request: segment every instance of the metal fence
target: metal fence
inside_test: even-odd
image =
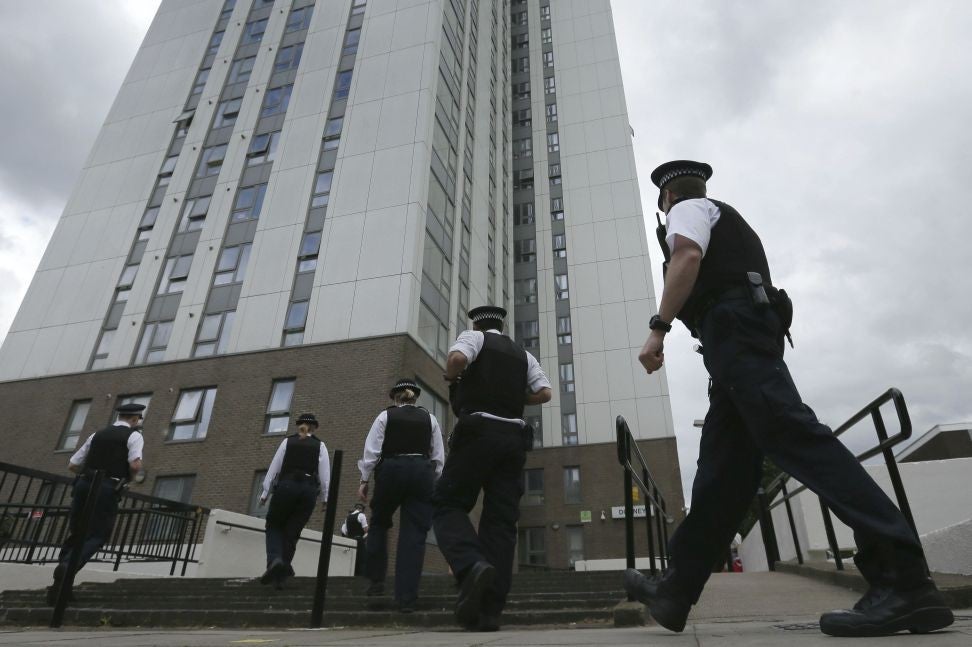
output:
[[[892,448],[911,437],[912,425],[902,393],[897,388],[891,388],[859,411],[834,431],[834,436],[840,436],[865,419],[870,417],[878,442],[855,457],[861,462],[878,455],[883,456],[899,508],[917,536],[917,530]],[[790,476],[781,474],[764,489],[759,490],[756,504],[758,510],[767,563],[770,570],[775,570],[775,563],[781,560],[771,510],[781,505],[785,506],[791,535],[798,562],[802,564],[804,560],[790,501],[794,497],[808,488],[802,485],[790,491],[787,487]],[[838,570],[843,570],[843,564],[829,508],[820,499],[820,506],[829,546]],[[881,410],[882,405],[892,402],[900,429],[896,434],[889,436]]]
[[[39,564],[57,562],[60,548],[68,533],[73,478],[0,462],[0,562]],[[196,563],[195,552],[209,509],[122,490],[119,496],[118,512],[110,538],[91,561],[113,564],[113,570],[117,571],[122,563],[141,562],[170,563],[169,575],[174,575],[181,564],[180,575],[185,575],[189,563]]]
[[[628,568],[635,568],[634,494],[633,487],[636,482],[645,500],[645,518],[651,572],[656,574],[659,564],[663,570],[668,564],[668,525],[675,520],[668,514],[665,500],[649,470],[647,462],[636,442],[624,417],[619,415],[616,419],[617,451],[619,462],[623,468],[626,545],[626,564]],[[632,464],[633,458],[638,462],[637,466]]]

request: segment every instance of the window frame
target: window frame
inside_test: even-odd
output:
[[[201,387],[194,387],[180,390],[170,421],[166,437],[166,442],[198,442],[204,440],[208,434],[208,430],[212,420],[212,414],[218,389],[214,386],[205,386]],[[183,398],[191,393],[199,393],[199,399],[194,408],[195,410],[191,417],[180,418],[176,417],[183,402]],[[187,437],[177,437],[177,431],[179,427],[191,427],[191,434]]]
[[[578,505],[583,503],[583,497],[580,465],[568,465],[563,467],[564,505]],[[576,472],[576,479],[572,478]]]
[[[263,434],[267,436],[277,436],[286,435],[289,429],[293,400],[296,389],[297,377],[273,378],[265,412],[265,418]],[[273,408],[278,386],[289,385],[290,392],[286,404],[286,408],[278,409]],[[283,420],[283,429],[275,430],[274,423]]]
[[[55,451],[77,451],[82,433],[90,411],[90,407],[93,401],[92,399],[80,399],[72,401],[64,426],[58,440]],[[84,411],[80,419],[79,424],[75,427],[79,410],[83,406]],[[68,447],[68,443],[72,438],[75,443]]]

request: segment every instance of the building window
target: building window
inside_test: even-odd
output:
[[[151,392],[146,394],[124,395],[118,397],[116,401],[116,407],[128,404],[140,404],[146,408],[142,411],[143,420],[147,417],[152,396]],[[113,411],[111,418],[111,424],[117,423],[120,415],[117,411]]]
[[[213,406],[217,391],[215,387],[205,388],[182,390],[173,416],[168,440],[200,440],[206,437],[211,418]]]
[[[212,34],[211,39],[207,47],[206,54],[207,56],[216,54],[218,50],[222,40],[225,31],[217,31]]]
[[[550,166],[549,171],[549,185],[552,187],[558,186],[562,184],[562,177],[559,164],[555,164]]]
[[[258,219],[261,211],[267,185],[265,182],[264,184],[256,185],[242,188],[238,191],[236,199],[236,204],[231,214],[231,222],[237,222],[254,219]]]
[[[526,349],[531,349],[539,347],[539,322],[536,320],[528,320],[526,321],[519,321],[515,322],[515,339]]]
[[[448,416],[448,403],[441,398],[435,395],[433,391],[420,381],[417,383],[422,390],[416,402],[417,405],[423,407],[436,417],[444,434],[449,430],[447,426]]]
[[[518,263],[525,262],[534,262],[536,258],[536,242],[534,238],[514,240],[514,261]]]
[[[542,415],[526,415],[524,418],[525,422],[533,428],[534,432],[534,448],[539,448],[543,447],[542,419]]]
[[[352,70],[346,70],[338,73],[335,84],[335,88],[334,99],[344,99],[348,97],[352,78]]]
[[[545,528],[542,527],[538,528],[519,528],[519,564],[526,566],[545,566],[547,562],[544,537]]]
[[[535,223],[534,205],[531,201],[528,203],[514,204],[514,225],[525,225]]]
[[[217,128],[234,125],[238,117],[242,103],[242,98],[237,98],[221,102],[218,106],[216,112],[216,116],[213,124],[213,128]]]
[[[311,208],[329,205],[329,194],[331,189],[333,177],[333,170],[328,170],[318,174],[315,183],[314,190],[312,195]]]
[[[248,166],[256,164],[270,162],[274,160],[280,136],[280,131],[274,131],[274,132],[257,135],[252,139],[247,155],[246,165]]]
[[[236,0],[226,0],[219,16],[218,21],[228,19],[231,15],[236,4]]]
[[[178,155],[173,155],[166,158],[159,173],[158,186],[160,187],[168,185],[171,180],[178,157]]]
[[[268,19],[264,18],[246,23],[242,38],[241,44],[249,44],[256,43],[261,41],[267,26]]]
[[[540,8],[540,12],[541,20],[551,20],[550,5],[542,5]]]
[[[342,56],[354,55],[357,51],[360,38],[361,29],[347,30],[345,37],[342,50]]]
[[[541,468],[524,470],[524,495],[522,501],[523,505],[544,505],[544,470]]]
[[[571,320],[569,316],[561,316],[557,318],[558,345],[572,344],[572,339]]]
[[[304,234],[298,254],[298,272],[305,272],[315,270],[317,266],[317,262],[322,235],[322,232],[309,232]]]
[[[163,360],[173,325],[172,321],[161,321],[146,324],[136,356],[135,363],[137,364],[158,362]]]
[[[532,136],[524,138],[513,140],[513,160],[532,157]]]
[[[569,298],[568,282],[568,278],[566,274],[558,274],[554,276],[555,291],[556,299],[559,300],[564,300]]]
[[[552,31],[550,27],[541,29],[541,40],[542,44],[552,44]]]
[[[293,84],[287,85],[269,89],[266,93],[262,110],[260,116],[265,117],[286,112],[288,107],[291,94],[293,88]]]
[[[155,482],[153,490],[153,496],[171,501],[186,503],[190,502],[195,479],[195,475],[185,475],[183,476],[176,476],[158,477]]]
[[[554,55],[552,51],[547,52],[543,52],[543,61],[544,67],[550,68],[554,67]]]
[[[547,104],[545,110],[547,123],[552,123],[557,122],[558,118],[557,103]]]
[[[290,377],[289,379],[273,380],[271,393],[266,412],[265,434],[286,434],[289,426],[291,404],[296,380]]]
[[[555,234],[553,237],[553,254],[555,258],[567,258],[566,245],[566,234]],[[566,275],[565,278],[565,290],[566,288]]]
[[[353,0],[352,3],[351,14],[352,16],[357,15],[364,13],[367,1],[368,0]]]
[[[308,6],[291,11],[285,27],[285,33],[303,30],[308,28],[311,20],[313,7]]]
[[[574,568],[576,562],[584,559],[584,530],[582,526],[567,526],[568,562],[570,568]]]
[[[545,94],[555,94],[556,90],[555,85],[555,80],[553,76],[549,77],[545,77],[544,82]]]
[[[203,228],[211,201],[211,196],[204,196],[198,198],[188,199],[184,204],[182,216],[178,229],[179,232],[187,232],[199,230]]]
[[[227,83],[230,84],[245,82],[249,80],[255,63],[255,56],[245,58],[234,61],[231,67]]]
[[[513,65],[512,70],[514,73],[529,72],[529,57],[526,56],[514,59],[513,60]]]
[[[191,95],[194,95],[202,93],[208,79],[210,68],[205,68],[198,72],[191,91]],[[186,124],[186,128],[188,128],[188,124]]]
[[[549,133],[547,136],[547,146],[548,152],[557,152],[560,150],[559,145],[559,133]]]
[[[90,369],[94,370],[102,368],[105,366],[111,344],[116,330],[112,329],[102,331],[100,338],[91,363]]]
[[[252,244],[247,243],[240,245],[224,248],[221,252],[216,268],[213,284],[217,286],[239,283],[244,279]]]
[[[534,278],[514,280],[514,293],[515,303],[518,305],[533,303],[537,303],[537,279]]]
[[[562,414],[562,445],[578,445],[578,434],[577,429],[576,414],[572,413],[567,414]],[[579,480],[579,471],[578,473],[578,482]]]
[[[269,507],[269,500],[273,495],[268,496],[268,500],[265,505],[260,505],[260,500],[263,490],[263,484],[268,470],[260,470],[255,472],[251,487],[248,515],[259,518],[266,518]]]
[[[559,371],[561,391],[565,393],[570,393],[575,391],[574,376],[574,368],[573,363],[564,363],[559,365]]]
[[[73,402],[62,434],[57,446],[57,450],[72,450],[76,449],[85,421],[91,405],[91,400],[80,400]]]
[[[292,69],[296,69],[299,65],[301,59],[303,48],[303,43],[299,43],[294,45],[283,48],[279,50],[274,68],[274,72],[280,72]]]
[[[326,138],[337,136],[341,133],[343,125],[343,117],[336,117],[328,120],[326,124],[323,136]]]
[[[530,99],[530,84],[527,80],[523,82],[513,84],[513,99],[516,100]]]
[[[513,119],[514,127],[527,127],[532,125],[532,113],[530,108],[524,108],[513,112]]]
[[[231,328],[235,317],[235,311],[226,311],[226,312],[204,316],[200,323],[197,341],[193,354],[194,357],[203,357],[226,353]]]
[[[187,278],[193,258],[192,254],[175,257],[168,258],[163,272],[163,277],[158,290],[158,295],[180,293],[184,290]]]
[[[309,301],[304,300],[300,301],[292,302],[288,308],[285,325],[283,343],[284,346],[291,346],[303,343],[304,330],[308,311]]]
[[[198,178],[208,177],[214,175],[218,175],[225,157],[227,146],[223,144],[215,146],[204,148],[197,174]]]
[[[580,470],[580,466],[566,466],[564,469],[564,502],[567,504],[577,504],[581,503],[581,493]],[[567,444],[577,444],[575,443],[564,443]]]
[[[528,189],[533,189],[534,185],[534,172],[532,167],[520,170],[514,170],[513,175],[513,188],[517,190]]]

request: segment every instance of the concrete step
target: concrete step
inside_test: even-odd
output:
[[[121,627],[220,627],[224,628],[265,627],[295,627],[310,626],[310,610],[219,610],[185,609],[160,610],[154,609],[92,609],[68,607],[63,621],[66,626]],[[453,611],[418,611],[414,613],[329,611],[324,614],[323,625],[330,627],[455,627]],[[503,614],[502,621],[505,626],[522,625],[574,625],[609,626],[613,621],[612,608],[589,608],[538,612],[511,610]],[[0,625],[17,626],[43,625],[50,621],[51,608],[26,607],[0,609]]]

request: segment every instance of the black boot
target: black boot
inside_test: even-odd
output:
[[[456,616],[458,623],[467,628],[476,628],[479,622],[480,608],[483,598],[494,582],[496,574],[495,568],[489,563],[485,561],[479,561],[469,568],[462,580],[456,606]]]
[[[953,623],[954,617],[934,583],[928,579],[924,585],[903,592],[886,586],[872,587],[851,610],[834,611],[823,614],[820,619],[820,630],[827,635],[845,637],[860,637],[883,636],[907,630],[913,633],[927,633],[947,627]]]
[[[624,574],[624,589],[633,597],[647,606],[650,614],[658,624],[674,632],[680,632],[684,630],[691,604],[665,592],[661,578],[657,576],[647,577],[637,570],[628,568]]]

